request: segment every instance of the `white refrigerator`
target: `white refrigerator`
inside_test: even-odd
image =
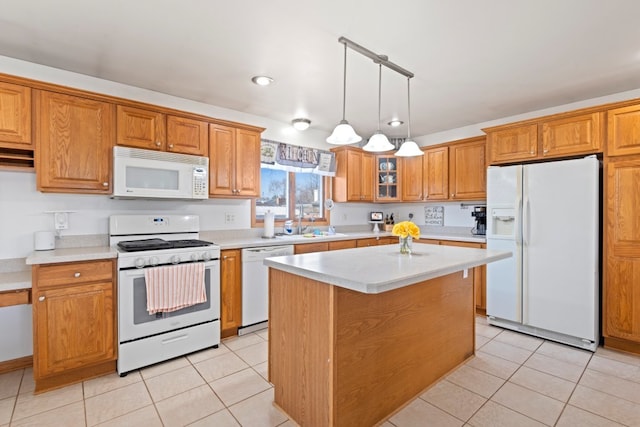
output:
[[[489,168],[487,172],[487,249],[512,251],[514,257],[488,264],[486,280],[487,292],[486,311],[489,323],[495,325],[594,351],[599,343],[599,212],[600,162],[594,155],[581,159]]]

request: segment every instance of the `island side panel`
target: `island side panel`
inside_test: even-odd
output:
[[[379,294],[365,294],[341,288],[335,287],[334,313],[336,322],[335,365],[335,426],[369,426],[381,421],[464,361],[473,355],[475,330],[473,274],[470,269],[467,279],[460,272]]]
[[[274,402],[301,426],[333,426],[333,411],[331,395],[333,377],[332,348],[334,331],[333,326],[333,295],[335,287],[271,268],[269,274],[269,381],[274,384]]]

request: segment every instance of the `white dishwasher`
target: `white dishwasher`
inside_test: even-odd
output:
[[[277,256],[294,255],[294,245],[282,245],[280,246],[273,246],[250,248],[242,249],[242,323],[237,334],[242,335],[267,327],[268,315],[268,267],[262,264],[265,258]]]

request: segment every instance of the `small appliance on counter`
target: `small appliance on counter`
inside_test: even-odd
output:
[[[55,249],[55,233],[52,231],[38,231],[34,233],[34,248],[36,251],[51,250]]]
[[[383,213],[384,212],[370,212],[369,221],[369,223],[374,224],[373,228],[373,232],[378,232],[380,231],[379,226],[379,224],[384,224]]]
[[[474,206],[474,211],[470,214],[475,218],[476,226],[472,230],[472,234],[477,235],[486,235],[486,206]]]

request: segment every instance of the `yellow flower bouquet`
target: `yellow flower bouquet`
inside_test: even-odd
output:
[[[400,254],[411,254],[411,238],[419,238],[420,232],[419,227],[410,221],[403,221],[394,225],[392,231],[392,235],[399,236],[400,244]]]

